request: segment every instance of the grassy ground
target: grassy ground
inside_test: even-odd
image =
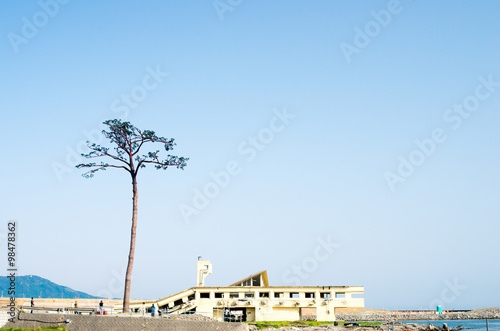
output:
[[[62,326],[57,326],[59,327],[54,327],[38,328],[34,329],[16,328],[0,328],[0,331],[67,331],[69,330]]]
[[[272,327],[274,328],[287,327],[291,327],[298,326],[296,327],[305,326],[325,326],[332,325],[336,322],[329,322],[307,321],[262,321],[260,322],[248,322],[251,324],[255,325],[260,329]],[[380,325],[382,322],[356,322],[360,325]],[[344,324],[344,321],[338,321],[338,325],[341,326]]]

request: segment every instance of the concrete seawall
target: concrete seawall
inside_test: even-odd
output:
[[[472,319],[500,319],[500,308],[490,308],[488,309],[483,309],[474,311],[453,313],[435,314],[407,313],[372,314],[344,314],[336,315],[336,319],[342,321],[381,321],[404,320],[449,320]]]
[[[22,313],[15,317],[15,323],[9,322],[3,328],[34,328],[63,325],[71,331],[94,331],[98,330],[109,331],[134,331],[138,330],[157,331],[163,330],[194,331],[248,331],[248,325],[239,323],[206,322],[196,321],[166,320],[168,319],[136,317],[103,316],[87,315],[57,314],[36,314]],[[66,319],[71,322],[65,323]]]

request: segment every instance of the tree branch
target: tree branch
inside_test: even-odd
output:
[[[136,176],[140,168],[146,167],[146,164],[154,164],[156,169],[166,169],[171,166],[183,169],[187,164],[188,158],[173,156],[169,154],[165,160],[160,160],[158,156],[159,150],[153,151],[141,156],[137,155],[146,143],[150,142],[153,143],[157,142],[163,144],[166,151],[172,150],[176,144],[173,138],[169,139],[157,136],[154,131],[146,130],[142,131],[126,121],[115,119],[106,121],[103,123],[109,126],[109,131],[103,130],[103,135],[116,145],[113,149],[117,152],[114,154],[109,153],[109,148],[87,142],[87,145],[92,152],[81,155],[87,158],[108,157],[114,160],[122,162],[125,165],[115,165],[102,162],[99,166],[95,163],[80,164],[75,167],[80,168],[95,168],[83,174],[84,177],[92,177],[94,173],[100,170],[105,170],[109,167],[116,168],[122,168],[128,171],[132,176]],[[135,160],[138,164],[133,164]]]
[[[99,164],[99,165],[95,163],[89,163],[87,164],[80,164],[76,165],[76,168],[80,169],[81,168],[89,168],[96,167],[96,169],[93,169],[82,174],[83,177],[88,178],[92,178],[94,175],[94,173],[100,170],[107,170],[105,169],[109,167],[116,168],[121,168],[127,170],[130,174],[130,169],[124,166],[121,166],[104,163]]]

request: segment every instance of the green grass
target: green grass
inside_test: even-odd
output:
[[[33,329],[17,328],[0,328],[0,331],[70,331],[63,326],[55,326],[53,327],[46,327]]]
[[[319,321],[262,321],[260,322],[246,322],[248,323],[256,325],[258,329],[271,328],[269,327],[276,328],[286,327],[303,326],[325,326],[332,325],[336,322],[331,321],[327,321],[323,322]],[[378,325],[383,324],[380,322],[356,322],[360,325]],[[344,321],[338,321],[338,325],[341,326],[344,324]]]

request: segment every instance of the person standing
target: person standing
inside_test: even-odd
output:
[[[155,313],[155,308],[154,304],[152,304],[151,309],[151,317],[153,317],[154,319]]]
[[[32,296],[31,301],[31,305],[30,303],[31,307],[33,307],[35,306],[34,302],[34,298]],[[31,313],[33,313],[33,310],[31,310]]]
[[[102,299],[99,304],[99,310],[102,315],[104,309],[103,306],[104,305]]]

